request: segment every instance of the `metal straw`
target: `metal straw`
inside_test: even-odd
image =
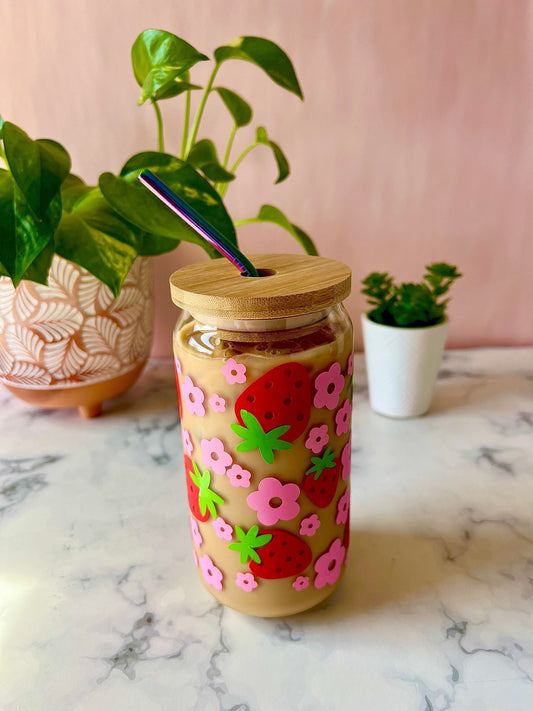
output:
[[[152,172],[144,169],[138,176],[139,181],[203,238],[239,269],[244,276],[260,277],[258,272],[248,258],[217,229],[203,218],[200,214],[184,201]]]

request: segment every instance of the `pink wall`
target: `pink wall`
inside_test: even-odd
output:
[[[57,138],[71,151],[75,171],[91,182],[104,170],[117,171],[131,153],[155,147],[155,126],[151,106],[136,107],[138,88],[130,72],[130,46],[140,30],[155,26],[175,32],[206,53],[240,34],[268,36],[283,46],[294,62],[305,96],[305,103],[275,86],[256,68],[243,62],[224,65],[218,82],[235,89],[253,104],[256,120],[237,146],[244,146],[257,125],[263,124],[288,154],[293,172],[287,182],[274,187],[275,171],[266,149],[251,155],[228,193],[227,205],[234,218],[254,215],[263,202],[273,203],[313,236],[322,254],[344,260],[354,269],[354,291],[348,302],[360,346],[359,314],[364,306],[358,282],[371,270],[390,271],[401,280],[415,280],[430,261],[449,261],[458,265],[465,276],[451,294],[449,347],[533,343],[531,266],[533,262],[533,6],[526,0],[314,0],[270,0],[261,4],[243,0],[158,0],[56,0],[45,3],[21,0],[0,4],[0,76],[2,116],[22,124],[31,135]],[[180,247],[175,253],[156,259],[157,317],[155,355],[170,353],[170,329],[176,315],[168,297],[167,277],[174,268],[203,256],[195,247]],[[300,251],[280,230],[249,226],[239,232],[244,251]],[[165,106],[167,148],[177,151],[181,102],[177,98]],[[213,96],[205,127],[224,140],[231,125]]]

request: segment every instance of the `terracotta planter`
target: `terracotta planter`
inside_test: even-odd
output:
[[[397,418],[415,417],[426,413],[430,406],[436,378],[441,361],[448,328],[448,322],[424,328],[402,328],[377,324],[363,314],[362,323],[371,409],[380,414]]]
[[[116,396],[128,389],[138,378],[149,356],[153,333],[153,290],[151,262],[147,259],[136,259],[116,300],[109,289],[85,270],[55,255],[50,272],[48,287],[24,280],[15,290],[8,278],[0,278],[0,381],[10,392],[29,403],[46,408],[78,407],[83,416],[94,416],[100,414],[103,400]]]

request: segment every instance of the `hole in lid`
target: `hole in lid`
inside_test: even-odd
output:
[[[259,277],[263,277],[272,276],[276,274],[276,270],[272,269],[264,268],[260,268],[255,270],[258,272]],[[241,273],[240,276],[247,277],[255,278],[256,277],[251,277],[251,275]]]

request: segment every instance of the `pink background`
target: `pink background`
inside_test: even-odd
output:
[[[151,106],[136,107],[139,91],[131,71],[130,48],[139,31],[153,26],[177,33],[205,53],[243,34],[260,35],[278,42],[292,58],[305,96],[304,103],[275,85],[255,67],[241,61],[225,64],[216,82],[238,91],[254,106],[254,122],[237,137],[236,149],[245,147],[261,124],[288,154],[292,172],[287,182],[274,187],[275,167],[267,149],[258,149],[246,159],[227,195],[227,207],[235,219],[256,215],[261,203],[275,204],[314,238],[322,255],[345,260],[353,268],[353,292],[347,304],[356,327],[357,346],[361,346],[359,314],[365,308],[358,284],[372,270],[389,271],[400,280],[419,280],[425,264],[443,260],[458,265],[465,277],[453,287],[448,347],[533,344],[531,265],[533,261],[533,5],[525,0],[273,0],[264,3],[247,0],[55,0],[51,2],[20,0],[0,4],[0,77],[2,117],[21,124],[32,137],[50,137],[63,142],[73,157],[73,170],[92,183],[103,170],[117,172],[131,153],[156,148],[156,128]],[[169,355],[171,328],[177,314],[168,297],[168,274],[181,265],[204,257],[200,249],[183,245],[174,253],[155,259],[157,320],[154,355]],[[246,226],[239,230],[242,249],[248,252],[301,251],[296,242],[275,227]],[[203,135],[218,138],[221,152],[232,123],[215,95],[209,101]],[[179,150],[182,98],[161,103],[166,122],[167,151]],[[205,65],[192,72],[199,84],[208,78]]]

